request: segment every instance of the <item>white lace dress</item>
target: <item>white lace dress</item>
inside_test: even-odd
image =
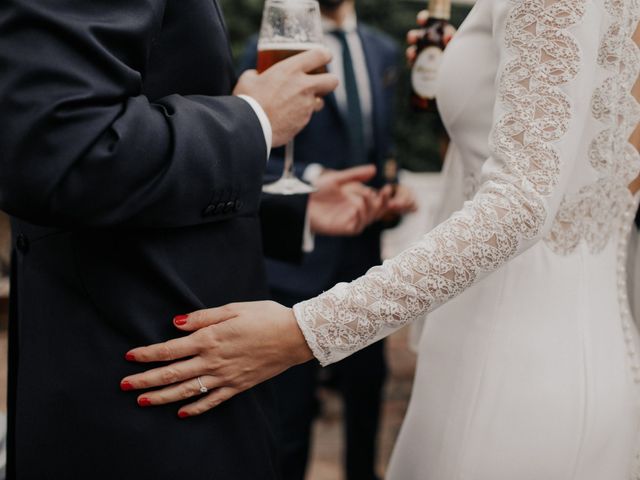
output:
[[[469,202],[403,253],[350,284],[340,284],[319,297],[294,306],[296,317],[314,354],[323,365],[335,362],[386,336],[425,313],[430,313],[420,343],[419,364],[411,403],[388,473],[388,480],[627,480],[634,475],[640,418],[640,341],[629,310],[625,280],[626,241],[637,203],[626,188],[640,170],[640,155],[627,141],[640,116],[640,108],[630,93],[639,71],[639,48],[630,40],[640,17],[640,0],[479,0],[444,56],[439,103],[454,146],[452,157],[463,166]]]

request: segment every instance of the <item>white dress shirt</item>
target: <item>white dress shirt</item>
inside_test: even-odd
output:
[[[253,97],[246,95],[238,95],[238,97],[246,101],[252,108],[256,114],[258,118],[262,128],[265,139],[267,151],[267,159],[269,158],[272,146],[272,142],[273,136],[272,127],[269,119],[261,105]]]
[[[334,57],[328,67],[329,71],[337,76],[340,82],[334,93],[338,107],[345,116],[347,115],[347,96],[345,86],[342,47],[340,40],[330,33],[340,29],[345,33],[353,64],[361,107],[365,140],[367,147],[371,146],[373,137],[372,116],[373,106],[369,75],[363,47],[357,28],[357,18],[355,12],[351,12],[345,19],[341,27],[332,20],[323,16],[324,41]]]

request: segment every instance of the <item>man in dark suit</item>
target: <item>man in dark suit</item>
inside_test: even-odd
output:
[[[338,90],[326,97],[327,108],[316,115],[296,139],[296,167],[299,175],[318,185],[330,179],[336,171],[357,165],[373,164],[379,173],[371,185],[380,188],[396,178],[385,178],[385,167],[392,154],[393,107],[399,57],[399,52],[394,42],[386,36],[357,22],[353,1],[321,0],[326,43],[333,53],[333,61],[328,68],[340,78]],[[301,265],[291,265],[272,259],[267,261],[269,283],[274,300],[288,306],[317,295],[337,283],[352,281],[380,262],[380,237],[383,225],[380,221],[354,238],[333,238],[317,236],[313,253],[306,254]],[[385,372],[384,345],[380,342],[332,367],[330,375],[344,398],[346,441],[346,477],[350,480],[375,480],[375,449]],[[316,362],[310,362],[287,371],[275,380],[281,415],[283,474],[285,480],[303,480],[309,455],[312,420],[317,409],[315,394],[318,376]],[[396,195],[391,204],[391,216],[404,213],[414,207],[412,195],[403,186],[396,186]],[[245,69],[255,66],[256,43],[251,41],[242,62]],[[281,153],[275,151],[267,170],[281,169]]]
[[[329,54],[320,50],[297,55],[259,76],[249,72],[236,84],[223,18],[216,0],[8,0],[0,3],[0,207],[12,215],[14,246],[11,279],[8,478],[24,480],[95,479],[271,480],[278,478],[271,422],[272,398],[269,386],[256,388],[198,419],[179,419],[173,406],[141,410],[132,395],[118,390],[119,379],[142,369],[122,357],[133,346],[161,341],[176,336],[171,320],[175,314],[234,301],[263,299],[268,295],[263,264],[259,212],[279,223],[268,231],[278,236],[276,257],[300,256],[307,197],[261,199],[262,176],[270,147],[282,145],[303,127],[319,100],[338,83],[333,75],[306,75],[329,60]],[[319,231],[338,231],[322,215],[309,221]],[[341,207],[342,198],[316,211]]]

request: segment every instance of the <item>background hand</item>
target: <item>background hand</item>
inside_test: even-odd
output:
[[[383,212],[382,211],[382,216],[393,215],[400,216],[417,211],[418,208],[415,196],[411,189],[410,189],[404,185],[399,184],[396,187],[395,195],[389,199]]]
[[[323,96],[334,90],[338,84],[338,78],[332,74],[311,74],[307,73],[326,65],[331,59],[331,53],[325,49],[314,49],[293,56],[276,64],[261,74],[253,70],[246,71],[240,78],[234,90],[234,95],[244,94],[253,97],[262,107],[270,120],[273,132],[272,147],[278,147],[285,144],[307,125],[314,111],[322,107],[323,102],[317,98]]]
[[[281,373],[292,366],[310,360],[313,356],[291,310],[273,302],[253,302],[233,304],[218,308],[203,310],[174,318],[174,325],[181,330],[195,332],[188,336],[149,346],[134,349],[127,353],[127,360],[147,363],[152,362],[174,362],[167,365],[125,378],[120,384],[124,391],[165,387],[158,390],[146,392],[138,397],[138,405],[145,407],[166,404],[191,399],[197,400],[179,409],[178,415],[182,418],[201,414],[215,407],[239,393]],[[210,390],[203,395],[200,383]]]
[[[375,176],[376,168],[372,165],[365,165],[339,171],[333,170],[325,170],[313,185],[319,189],[310,196],[309,213],[312,231],[317,234],[331,236],[354,236],[360,234],[366,227],[379,218],[381,213],[386,207],[390,195],[386,193],[381,195],[373,189],[362,184]]]
[[[418,41],[425,33],[424,29],[412,29],[407,34],[406,41],[409,46],[406,51],[406,57],[409,65],[412,65],[416,57],[416,44]],[[425,26],[429,18],[429,14],[428,10],[422,10],[417,15],[417,24],[420,26]],[[444,35],[444,42],[446,46],[455,34],[457,30],[451,25],[447,25]]]

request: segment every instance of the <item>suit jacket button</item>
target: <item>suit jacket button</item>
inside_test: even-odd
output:
[[[219,202],[215,207],[214,214],[221,214],[224,212],[226,204],[223,202]]]
[[[204,209],[203,214],[205,216],[210,216],[214,214],[215,212],[216,207],[213,205],[209,205]]]
[[[233,211],[235,206],[235,202],[230,201],[225,204],[224,213],[229,213]]]
[[[244,205],[244,202],[240,200],[236,200],[234,206],[234,208],[236,212],[241,210]]]
[[[29,241],[27,237],[23,234],[19,234],[16,238],[16,248],[20,253],[25,254],[28,252],[29,248]]]

